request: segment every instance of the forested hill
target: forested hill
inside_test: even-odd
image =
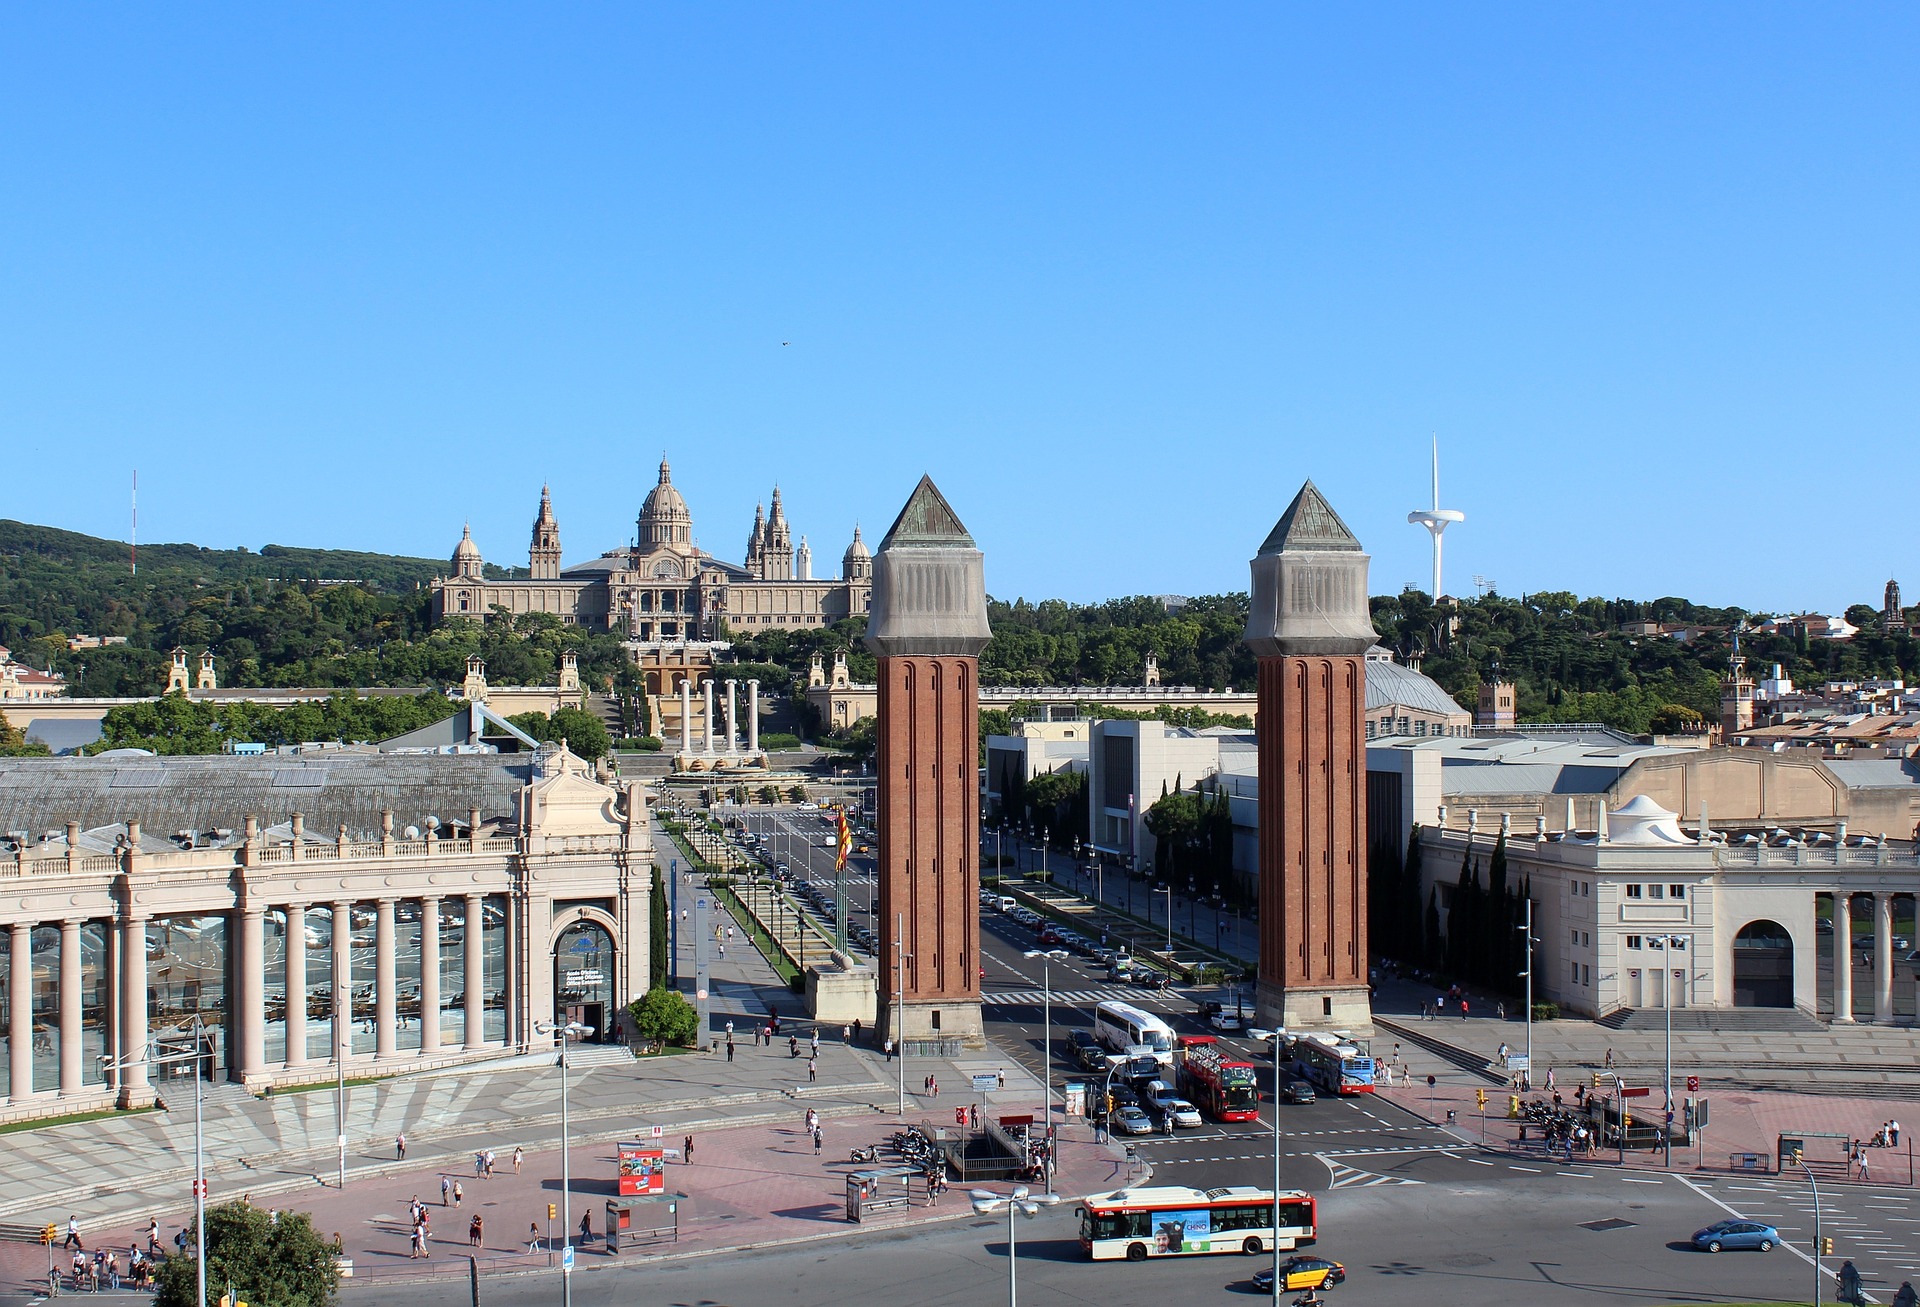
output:
[[[464,621],[433,631],[423,582],[447,569],[444,561],[268,546],[257,552],[178,545],[141,546],[138,576],[129,575],[124,543],[0,520],[0,642],[36,666],[54,665],[85,695],[148,695],[161,686],[167,649],[214,650],[226,685],[380,686],[457,684],[468,653],[482,654],[495,684],[551,684],[564,649],[579,651],[583,676],[598,686],[619,678],[625,663],[618,641],[542,616]],[[1522,720],[1602,722],[1635,732],[1716,713],[1732,627],[1750,614],[1667,598],[1649,601],[1583,599],[1564,593],[1481,597],[1441,609],[1418,591],[1373,599],[1373,619],[1383,644],[1412,659],[1470,708],[1480,678],[1499,674],[1517,682]],[[1254,662],[1241,642],[1248,597],[1234,593],[1169,602],[1137,596],[1094,604],[989,600],[993,639],[981,656],[981,679],[987,685],[1139,685],[1147,653],[1156,655],[1163,683],[1218,689],[1253,685]],[[1876,611],[1857,605],[1846,614],[1862,631],[1849,642],[1748,634],[1742,647],[1756,668],[1780,662],[1797,683],[1920,672],[1920,646],[1907,634],[1887,635]],[[801,676],[811,656],[846,648],[855,680],[874,679],[857,620],[801,632],[732,633],[735,657]],[[1627,623],[1690,623],[1692,639],[1626,633]],[[68,651],[67,635],[126,635],[127,646]]]

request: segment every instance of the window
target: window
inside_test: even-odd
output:
[[[1581,932],[1581,943],[1583,947],[1590,946],[1590,935],[1586,932]]]
[[[1642,897],[1642,886],[1638,884],[1629,884],[1625,887],[1626,893],[1626,897],[1630,899],[1638,899]]]
[[[1583,896],[1591,896],[1592,882],[1583,882],[1582,889]]]
[[[1628,935],[1626,938],[1626,947],[1630,950],[1640,950],[1642,947],[1642,937],[1638,935]]]
[[[1579,984],[1580,972],[1580,967],[1578,963],[1570,963],[1571,975],[1571,982],[1575,984]]]
[[[1574,945],[1579,945],[1580,933],[1576,928],[1575,930],[1570,930],[1571,942]]]
[[[1670,884],[1667,888],[1668,897],[1672,899],[1684,899],[1686,896],[1686,886],[1682,884]]]
[[[1664,886],[1656,883],[1646,887],[1648,897],[1657,900],[1664,898]]]
[[[1377,726],[1372,720],[1368,720],[1366,727],[1366,738],[1369,740],[1376,738]]]
[[[1590,970],[1590,966],[1586,964],[1582,964],[1582,985],[1591,985]]]
[[[1427,723],[1423,718],[1414,722],[1414,735],[1424,737],[1427,732]]]

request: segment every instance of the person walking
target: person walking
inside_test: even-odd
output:
[[[726,1057],[728,1062],[734,1061],[735,1055],[735,1043],[733,1038],[730,1033],[726,1040]]]
[[[1615,1053],[1612,1047],[1608,1047],[1605,1052],[1603,1065],[1604,1069],[1610,1070],[1615,1067]]]
[[[495,1151],[490,1148],[485,1151],[484,1158],[484,1177],[491,1180],[494,1176],[497,1159]]]
[[[468,1239],[469,1245],[476,1248],[481,1247],[483,1240],[483,1220],[480,1214],[476,1213],[471,1219],[469,1224]]]
[[[856,1018],[852,1025],[853,1040],[857,1043],[860,1039],[863,1032],[862,1022],[860,1018]]]
[[[406,1141],[404,1133],[398,1133],[395,1138],[395,1147],[398,1160],[404,1160],[406,1149]]]
[[[816,1057],[819,1052],[821,1040],[818,1028],[816,1027],[811,1036],[811,1054]]]
[[[524,1152],[521,1146],[516,1145],[513,1153],[512,1162],[514,1172],[517,1176],[521,1173],[524,1157]]]
[[[1464,1021],[1469,1016],[1469,1000],[1463,995],[1459,1004],[1461,1019]]]
[[[851,1046],[852,1042],[852,1028],[849,1023],[848,1025],[843,1025],[842,1034],[842,1040],[843,1044]]]
[[[456,1209],[460,1207],[463,1200],[463,1192],[460,1180],[455,1180],[452,1186],[453,1204]]]
[[[592,1216],[590,1208],[582,1216],[580,1224],[580,1238],[581,1246],[584,1247],[591,1244],[593,1237],[591,1220]]]
[[[66,1237],[62,1249],[75,1248],[84,1249],[77,1221],[77,1214],[70,1214],[66,1229]]]
[[[451,1195],[452,1185],[450,1177],[444,1174],[440,1178],[440,1187],[443,1208],[451,1205]]]
[[[797,1035],[790,1035],[789,1040],[789,1051],[790,1059],[797,1059],[799,1050],[799,1043]]]
[[[685,1165],[691,1165],[693,1161],[694,1137],[689,1134],[684,1137],[683,1144],[683,1160]]]
[[[894,1040],[890,1037],[883,1041],[883,1060],[890,1063],[893,1059],[895,1050]]]
[[[814,1155],[817,1157],[821,1155],[823,1144],[823,1131],[817,1124],[813,1130],[812,1138]]]
[[[528,1255],[540,1251],[541,1237],[537,1222],[530,1222],[527,1244]]]
[[[147,1249],[150,1255],[158,1255],[161,1249],[157,1219],[150,1216],[147,1231]]]
[[[1545,1086],[1546,1090],[1550,1093],[1554,1092],[1556,1079],[1554,1068],[1550,1067],[1546,1073]]]
[[[1863,1181],[1869,1180],[1869,1160],[1865,1148],[1857,1151],[1858,1178]]]
[[[817,1058],[813,1057],[809,1057],[807,1070],[810,1083],[817,1081]]]

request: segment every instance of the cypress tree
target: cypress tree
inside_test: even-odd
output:
[[[1427,957],[1424,935],[1423,897],[1420,893],[1423,874],[1423,860],[1420,825],[1415,824],[1410,834],[1407,852],[1399,874],[1402,891],[1397,910],[1400,917],[1399,932],[1406,960],[1424,962]]]
[[[659,988],[665,983],[668,971],[669,954],[667,893],[661,869],[656,864],[653,869],[653,880],[650,908],[649,937],[649,989]]]

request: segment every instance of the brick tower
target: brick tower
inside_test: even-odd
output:
[[[898,1040],[963,1039],[970,1047],[984,1044],[979,988],[977,659],[989,639],[982,553],[929,478],[923,477],[874,557],[873,588],[866,643],[878,659],[878,793],[881,1034]]]
[[[1257,1007],[1262,1020],[1293,1030],[1339,1029],[1361,1034],[1370,1030],[1366,888],[1365,739],[1366,651],[1376,640],[1368,605],[1368,559],[1358,541],[1309,480],[1252,559],[1251,605],[1245,640],[1258,659],[1259,875],[1261,942]]]

